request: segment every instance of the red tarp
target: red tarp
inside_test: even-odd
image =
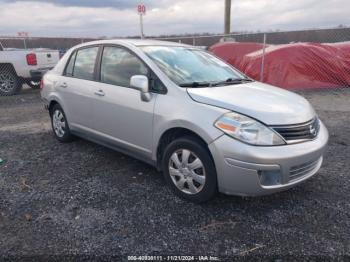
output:
[[[287,89],[349,87],[350,85],[350,42],[345,43],[329,44],[303,43],[298,43],[282,45],[275,45],[267,46],[265,51],[264,74],[264,82]],[[219,43],[209,48],[214,54],[228,62],[238,69],[254,79],[260,80],[262,60],[263,48],[262,44],[226,42],[227,43]]]

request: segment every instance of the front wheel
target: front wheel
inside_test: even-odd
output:
[[[177,195],[185,199],[198,203],[208,201],[216,195],[217,191],[217,179],[215,166],[208,150],[202,142],[194,137],[184,137],[175,140],[168,145],[165,150],[162,164],[164,176],[167,183]]]

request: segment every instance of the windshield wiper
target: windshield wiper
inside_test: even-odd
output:
[[[248,78],[239,78],[235,79],[231,78],[229,78],[224,81],[214,82],[206,82],[208,81],[202,82],[194,82],[182,83],[178,85],[181,87],[190,87],[194,88],[199,87],[211,87],[223,85],[238,84],[240,84],[246,82],[253,82],[253,80]]]
[[[234,78],[229,78],[224,81],[220,81],[212,84],[212,86],[228,85],[235,84],[239,84],[247,82],[253,82],[254,80],[247,78],[240,78],[232,79]]]
[[[187,83],[182,83],[178,85],[181,87],[190,87],[194,88],[199,87],[209,87],[213,85],[209,82],[189,82]]]

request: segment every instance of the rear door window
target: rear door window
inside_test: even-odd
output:
[[[95,63],[98,51],[98,47],[89,47],[91,48],[86,48],[78,50],[76,56],[75,62],[73,70],[73,77],[75,77],[81,79],[90,80],[94,80],[94,73]]]

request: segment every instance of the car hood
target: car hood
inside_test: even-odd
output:
[[[252,82],[243,84],[224,86],[201,88],[188,88],[187,91],[191,98],[198,102],[226,109],[252,117],[268,125],[285,125],[302,123],[310,120],[315,116],[315,112],[307,100],[299,95],[283,89],[257,82]]]

